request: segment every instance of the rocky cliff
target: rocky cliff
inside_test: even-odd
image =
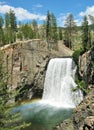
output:
[[[7,77],[8,87],[14,90],[20,90],[20,96],[19,94],[16,98],[17,101],[21,96],[21,99],[25,100],[29,98],[30,99],[34,97],[41,97],[43,89],[43,87],[45,76],[45,71],[46,73],[48,63],[51,58],[67,56],[71,56],[72,55],[72,51],[70,50],[62,44],[62,41],[58,42],[57,44],[53,43],[49,44],[50,46],[45,42],[47,41],[42,41],[39,39],[18,42],[10,45],[7,45],[1,48],[0,49],[3,50],[4,54],[4,67],[7,74]]]
[[[79,58],[79,71],[80,75],[82,78],[82,80],[83,78],[88,86],[89,87],[91,87],[89,85],[93,85],[94,83],[94,46],[91,50],[85,53],[81,56]],[[91,86],[92,87],[94,86]]]

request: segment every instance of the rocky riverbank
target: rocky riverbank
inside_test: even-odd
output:
[[[84,99],[78,107],[74,110],[73,117],[74,130],[94,130],[94,90],[93,88],[90,92]]]
[[[76,107],[78,108],[75,108],[71,118],[63,121],[63,122],[56,126],[53,130],[94,130],[94,90],[93,88],[90,92],[84,99],[79,106]]]

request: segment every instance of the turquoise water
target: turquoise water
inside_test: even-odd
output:
[[[50,105],[46,103],[41,103],[40,101],[36,101],[38,102],[28,103],[24,104],[19,106],[15,108],[14,108],[13,112],[15,113],[20,112],[22,116],[23,120],[23,121],[30,122],[31,122],[32,126],[31,124],[30,128],[26,129],[27,130],[52,130],[53,126],[54,127],[61,122],[66,119],[70,117],[72,113],[72,110],[74,109],[70,108],[66,108]]]

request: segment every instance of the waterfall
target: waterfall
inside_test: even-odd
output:
[[[76,69],[76,67],[72,59],[70,58],[53,58],[55,59],[51,59],[48,66],[47,70],[46,75],[44,86],[44,90],[42,100],[45,100],[49,102],[54,103],[54,102],[60,104],[58,105],[63,105],[65,107],[74,107],[80,103],[82,101],[83,97],[81,90],[72,91],[77,87],[77,85],[74,81]]]
[[[64,121],[64,120],[69,118],[72,114],[73,109],[80,103],[83,98],[83,96],[81,90],[72,91],[77,87],[77,86],[75,82],[74,81],[76,69],[76,67],[72,59],[70,58],[54,58],[56,59],[51,59],[48,65],[44,86],[44,90],[42,100],[34,101],[29,103],[23,104],[20,105],[13,109],[12,113],[20,113],[22,118],[21,118],[22,120],[20,122],[22,121],[30,123],[32,122],[30,129],[33,130],[52,130],[57,124],[61,124],[59,123]],[[27,128],[28,130],[28,127]]]

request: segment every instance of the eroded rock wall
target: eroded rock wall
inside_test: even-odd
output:
[[[62,43],[62,41],[57,44],[57,47],[55,43],[50,47],[49,48],[46,42],[47,41],[41,41],[40,39],[36,39],[34,40],[24,41],[12,44],[13,45],[7,45],[1,48],[4,52],[4,66],[6,73],[7,71],[8,79],[8,87],[16,90],[21,89],[20,91],[20,95],[19,96],[18,95],[16,99],[17,101],[19,97],[23,98],[23,100],[29,99],[33,97],[42,96],[42,94],[44,83],[45,75],[47,68],[48,63],[51,58],[67,56],[70,56],[72,53],[72,51],[67,50],[65,46]],[[55,44],[55,49],[53,49],[54,47]],[[22,92],[23,90],[24,92],[24,93]]]
[[[84,79],[88,87],[89,87],[90,84],[92,88],[93,86],[91,85],[94,85],[94,46],[91,50],[85,53],[81,56],[80,55],[79,62],[79,71],[80,75],[82,78],[83,79]]]

